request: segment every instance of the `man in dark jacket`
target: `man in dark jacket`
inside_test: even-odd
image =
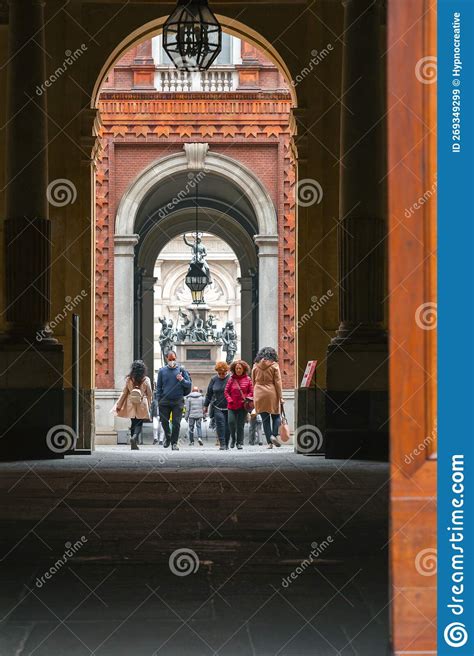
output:
[[[161,368],[158,373],[156,391],[155,393],[159,409],[160,420],[163,427],[165,437],[164,446],[166,448],[171,444],[173,450],[179,450],[178,441],[184,405],[184,396],[190,392],[191,388],[191,379],[188,372],[177,364],[176,359],[176,352],[170,351],[167,355],[167,365]],[[170,417],[172,413],[172,427],[170,431]]]

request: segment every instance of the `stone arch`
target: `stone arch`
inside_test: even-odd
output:
[[[190,170],[202,170],[233,182],[249,200],[254,210],[258,225],[258,234],[264,236],[277,234],[277,218],[273,203],[266,189],[256,175],[240,162],[219,153],[209,152],[203,147],[202,151],[206,150],[199,167],[193,166],[194,162],[188,150],[184,152],[170,155],[156,161],[143,170],[131,184],[123,196],[118,207],[115,225],[115,235],[134,234],[135,224],[138,210],[141,204],[151,190],[168,177]],[[197,143],[184,145],[186,146],[208,147],[208,144]]]
[[[155,262],[160,252],[171,238],[194,230],[194,217],[189,215],[189,211],[176,211],[164,218],[149,231],[144,238],[138,254],[138,265],[146,270],[148,275],[152,275]],[[258,263],[257,255],[255,251],[255,245],[244,228],[231,216],[224,216],[222,212],[213,209],[212,217],[218,217],[218,221],[209,220],[209,226],[207,217],[201,218],[201,226],[204,231],[209,232],[219,237],[231,247],[239,261],[242,274],[247,274],[249,269],[256,268]]]
[[[254,213],[258,232],[253,236],[258,249],[258,279],[259,295],[258,314],[259,318],[258,343],[278,347],[278,308],[274,292],[278,279],[278,228],[276,211],[270,196],[258,177],[240,162],[221,154],[209,152],[207,143],[186,143],[183,152],[170,155],[154,162],[140,173],[127,189],[119,203],[115,224],[115,325],[122,327],[115,335],[114,364],[116,386],[120,387],[130,362],[133,358],[134,314],[134,267],[135,247],[139,239],[136,229],[137,218],[141,206],[155,187],[168,178],[189,171],[202,171],[231,182],[248,201]],[[233,231],[224,229],[223,238],[231,245],[239,258],[243,245],[237,241],[235,245],[230,243],[229,236]],[[245,283],[246,305],[251,307],[251,288]],[[152,293],[151,276],[148,272],[146,287],[148,293]],[[177,217],[172,211],[163,221],[175,222]],[[223,213],[223,225],[231,226],[231,218]],[[147,234],[148,258],[154,252]],[[146,267],[150,271],[150,258]],[[242,308],[242,316],[248,310]]]

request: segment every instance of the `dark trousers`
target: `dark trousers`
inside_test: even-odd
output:
[[[223,446],[228,446],[229,442],[230,434],[228,420],[228,411],[221,410],[217,408],[214,408],[214,418],[216,429],[216,433],[222,447]]]
[[[136,418],[132,418],[131,421],[131,429],[130,427],[131,434],[131,438],[135,438],[138,442],[140,438],[142,431],[143,423],[143,419]]]
[[[233,443],[235,440],[237,444],[243,444],[244,440],[244,432],[245,420],[248,412],[243,408],[236,410],[228,410],[228,420],[230,433]]]
[[[183,417],[183,412],[184,402],[182,399],[172,403],[159,403],[159,410],[160,420],[164,431],[165,441],[172,444],[177,444],[179,436],[182,417]],[[170,430],[170,416],[172,412],[172,427]]]
[[[277,438],[281,422],[281,418],[280,414],[272,414],[265,412],[260,413],[262,419],[263,427],[264,432],[266,437],[267,443],[271,444],[271,439],[272,435]]]

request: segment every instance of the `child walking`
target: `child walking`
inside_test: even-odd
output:
[[[204,398],[198,387],[193,387],[191,392],[185,399],[185,418],[188,423],[189,430],[188,432],[190,445],[194,445],[194,435],[195,429],[197,434],[197,440],[200,446],[203,446],[202,435],[202,422],[204,415]]]

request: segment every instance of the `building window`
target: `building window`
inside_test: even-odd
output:
[[[240,40],[226,33],[222,33],[222,49],[218,56],[211,67],[227,66],[239,63],[236,59],[236,41],[240,42]],[[153,39],[153,53],[155,61],[158,66],[173,66],[173,63],[165,51],[162,44],[162,37],[161,35]]]
[[[199,72],[192,72],[178,71],[164,50],[162,43],[162,35],[153,38],[152,45],[153,56],[157,68],[155,80],[155,85],[158,90],[164,92],[227,92],[234,91],[238,84],[238,73],[234,66],[241,63],[240,50],[240,39],[223,32],[222,39],[222,49],[216,60],[207,71]]]

